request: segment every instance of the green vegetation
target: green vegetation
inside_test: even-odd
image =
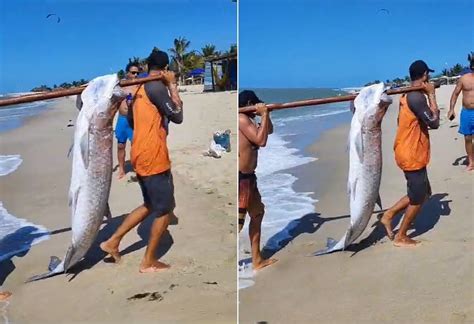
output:
[[[433,76],[434,78],[438,78],[442,76],[446,76],[450,77],[459,75],[466,67],[461,65],[462,64],[457,63],[452,67],[451,68],[442,70],[442,72]],[[410,82],[410,80],[409,76],[405,76],[403,79],[398,77],[390,81],[388,78],[385,82],[385,83],[389,84],[398,85],[399,86],[406,82]],[[367,86],[382,82],[379,80],[375,80],[366,84],[363,86]]]
[[[173,43],[173,47],[169,49],[170,57],[170,70],[174,71],[181,82],[183,82],[186,74],[195,69],[204,67],[205,60],[210,58],[233,53],[237,53],[237,45],[233,44],[230,47],[228,51],[220,51],[216,50],[216,46],[212,44],[208,44],[201,48],[201,50],[190,50],[191,42],[184,37],[177,37]],[[43,85],[33,88],[31,91],[37,92],[42,91],[51,91],[76,87],[87,83],[89,80],[80,79],[79,81],[65,82],[59,85],[49,86]],[[128,63],[132,62],[137,64],[143,72],[147,70],[146,58],[142,58],[135,56],[128,59]],[[117,72],[118,77],[121,79],[125,77],[125,72],[123,68]],[[159,50],[159,48],[155,46],[152,51]]]

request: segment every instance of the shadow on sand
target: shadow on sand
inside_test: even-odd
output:
[[[449,195],[446,193],[439,193],[431,196],[429,200],[425,202],[412,227],[415,230],[409,234],[409,237],[414,238],[430,231],[438,222],[441,216],[445,216],[450,215],[451,211],[449,204],[452,200],[442,200]],[[350,245],[346,250],[354,252],[352,256],[361,251],[375,244],[385,237],[386,233],[382,225],[377,221],[373,226],[374,228],[372,232],[364,239],[359,242],[360,243]],[[392,223],[393,228],[396,228],[400,222],[404,212],[401,212],[395,216]],[[379,218],[383,215],[379,214]]]
[[[68,272],[74,276],[69,280],[72,280],[83,271],[90,269],[106,257],[106,253],[100,249],[100,244],[111,236],[122,223],[124,219],[128,214],[122,214],[124,215],[117,216],[106,222],[106,225],[100,230],[96,239],[83,259]],[[143,248],[148,244],[151,225],[155,218],[151,217],[147,217],[137,228],[137,232],[141,239],[141,240],[120,251],[120,254],[123,256]],[[161,239],[156,255],[158,259],[165,255],[174,243],[169,231],[166,231]],[[105,259],[104,262],[112,262],[112,259]]]
[[[4,283],[9,274],[11,274],[16,268],[12,260],[13,257],[23,257],[28,253],[34,240],[49,234],[46,232],[40,232],[34,233],[39,229],[33,226],[25,226],[12,233],[7,235],[0,240],[0,256],[3,258],[0,262],[0,286]]]
[[[467,155],[465,155],[455,159],[455,160],[452,164],[453,166],[466,165],[467,167],[468,163],[468,160]]]
[[[319,230],[322,225],[327,222],[350,217],[350,215],[346,215],[324,218],[320,217],[320,213],[311,213],[305,215],[299,219],[294,220],[290,222],[280,231],[267,240],[267,242],[262,250],[262,256],[265,258],[270,258],[278,252],[283,249],[298,236],[304,233],[312,234]],[[239,264],[251,263],[251,257],[239,260]],[[269,246],[277,246],[277,248],[273,248]]]

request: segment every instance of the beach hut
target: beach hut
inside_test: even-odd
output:
[[[186,78],[185,81],[186,84],[202,84],[204,80],[205,69],[201,68],[196,68],[188,73]]]
[[[237,53],[231,53],[220,56],[208,58],[205,62],[204,81],[204,91],[214,91],[237,90]]]

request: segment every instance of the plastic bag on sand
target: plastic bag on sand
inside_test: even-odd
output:
[[[214,132],[212,141],[211,142],[208,151],[207,151],[203,153],[204,156],[208,156],[216,158],[221,158],[222,154],[222,153],[231,151],[230,140],[230,135],[231,131],[227,129],[226,131],[222,132],[218,131]]]

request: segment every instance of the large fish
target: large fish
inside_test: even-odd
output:
[[[110,214],[108,203],[112,174],[112,146],[113,142],[112,121],[118,107],[117,103],[124,98],[124,94],[118,85],[119,80],[116,75],[107,75],[92,80],[82,94],[83,105],[77,117],[74,137],[71,181],[69,192],[69,203],[72,215],[72,241],[62,262],[58,257],[52,257],[49,267],[49,272],[32,277],[27,281],[33,281],[49,277],[56,274],[66,272],[83,258],[95,240],[104,217]]]
[[[384,86],[382,82],[362,89],[354,101],[355,109],[351,124],[349,139],[349,157],[350,161],[348,181],[348,193],[350,201],[350,225],[342,239],[337,241],[328,237],[327,248],[321,251],[316,252],[315,256],[345,249],[361,235],[367,226],[374,209],[376,202],[381,207],[379,192],[382,170],[381,125],[382,120],[388,107],[392,101],[390,97],[384,93]]]

